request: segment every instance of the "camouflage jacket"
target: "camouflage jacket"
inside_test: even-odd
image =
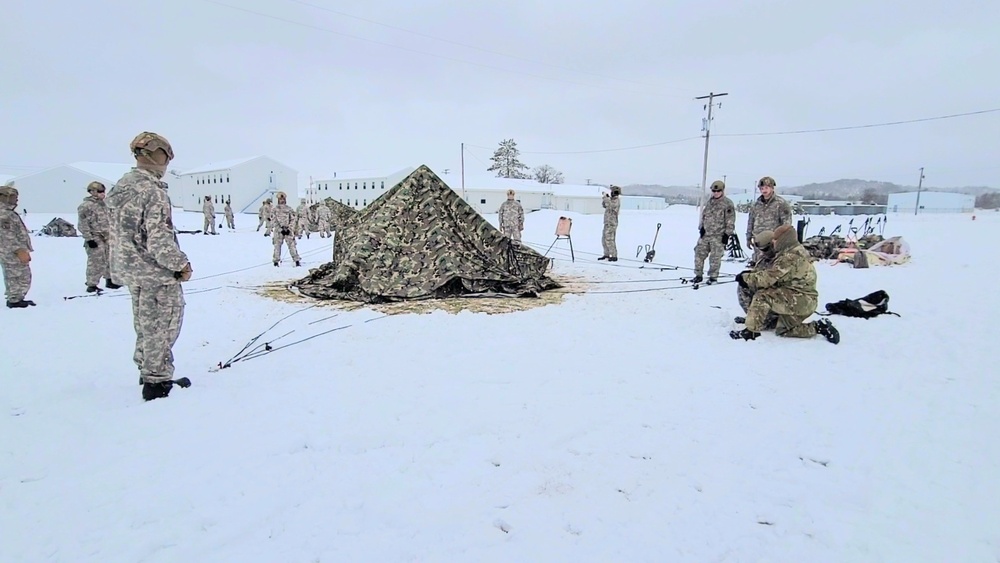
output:
[[[78,208],[78,228],[82,236],[87,240],[95,240],[108,241],[109,221],[108,209],[104,201],[94,196],[89,196],[82,202]]]
[[[272,232],[278,232],[286,228],[290,230],[294,228],[297,219],[297,215],[296,211],[286,204],[279,204],[271,210],[271,217],[272,221],[271,226]]]
[[[211,217],[215,217],[215,213],[214,204],[211,198],[205,197],[203,204],[203,211],[204,215]]]
[[[499,216],[499,222],[501,226],[514,227],[519,230],[523,230],[524,220],[524,213],[523,208],[520,203],[515,200],[505,200],[501,205],[498,212]]]
[[[818,293],[816,288],[817,276],[815,268],[809,255],[801,245],[796,242],[791,246],[777,251],[774,261],[769,267],[743,275],[744,280],[754,291],[762,289],[777,288],[783,288],[811,299],[814,303],[812,306],[814,310]]]
[[[270,219],[272,207],[268,204],[265,203],[260,206],[259,213],[260,217],[262,217],[266,219]]]
[[[618,225],[618,218],[621,202],[619,197],[604,197],[602,201],[602,205],[604,208],[604,221],[605,225],[616,226]]]
[[[224,207],[224,215],[231,218],[235,215],[234,214],[230,204],[226,203]]]
[[[172,207],[167,191],[167,184],[159,180],[153,173],[143,169],[134,168],[121,178],[110,191],[106,199],[110,222],[110,267],[113,280],[130,286],[147,287],[179,283],[173,274],[182,270],[189,261],[186,255],[180,250],[172,221]]]
[[[699,228],[704,229],[707,235],[733,234],[735,230],[735,204],[727,197],[723,196],[718,198],[710,198],[702,210]]]
[[[15,209],[15,204],[8,204],[0,208],[0,260],[11,262],[16,259],[15,252],[22,249],[33,251],[30,239],[30,233]]]
[[[309,205],[303,200],[296,209],[296,214],[299,220],[308,220],[310,215]]]
[[[332,212],[328,205],[320,203],[316,211],[316,220],[330,220],[332,217]]]
[[[746,237],[747,242],[751,240],[751,236],[765,230],[773,230],[784,224],[792,225],[792,213],[790,205],[782,198],[774,193],[770,200],[765,201],[763,196],[758,197],[750,208]]]

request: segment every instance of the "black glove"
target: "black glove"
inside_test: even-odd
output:
[[[699,229],[700,237],[704,237],[706,233],[704,227],[700,227]]]
[[[729,235],[724,233],[721,236],[721,241],[723,245],[729,244],[728,243],[729,239]]]
[[[291,233],[289,229],[287,228],[282,228],[281,231],[280,231],[283,236],[289,236]]]
[[[87,247],[92,248],[96,248],[99,246],[98,245],[97,241],[93,240],[87,240],[85,243]]]
[[[749,289],[749,285],[747,283],[744,279],[744,274],[749,272],[745,271],[738,274],[737,274],[736,278],[735,278],[739,286],[746,289]]]

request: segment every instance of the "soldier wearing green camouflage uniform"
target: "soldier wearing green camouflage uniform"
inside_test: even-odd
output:
[[[746,328],[739,331],[731,331],[730,336],[734,339],[755,340],[764,329],[767,316],[772,313],[777,316],[776,335],[785,337],[808,338],[821,334],[833,343],[839,342],[839,334],[830,321],[825,319],[809,323],[802,322],[814,313],[818,304],[817,277],[815,268],[808,254],[798,241],[795,230],[789,225],[782,225],[773,232],[775,259],[770,267],[757,271],[744,271],[737,276],[737,282],[754,293],[746,318]]]
[[[782,198],[774,193],[776,183],[773,178],[766,176],[759,180],[758,187],[762,195],[754,201],[750,208],[745,241],[750,241],[753,235],[766,230],[773,231],[782,225],[792,225],[792,213],[791,206]]]
[[[211,195],[205,195],[203,199],[203,210],[204,220],[203,235],[216,234],[215,215],[214,203]]]
[[[0,268],[4,277],[6,296],[6,307],[11,308],[24,308],[36,305],[33,301],[23,299],[30,288],[32,278],[29,264],[31,259],[30,252],[34,251],[31,244],[29,231],[16,211],[19,195],[12,181],[0,188]]]
[[[524,226],[524,211],[522,206],[515,198],[515,194],[514,190],[507,190],[507,198],[501,205],[498,211],[498,219],[500,231],[514,241],[520,242],[521,238],[521,232]]]
[[[317,222],[319,229],[319,236],[322,238],[332,237],[331,228],[332,210],[324,203],[320,203],[316,211]]]
[[[112,189],[106,200],[110,215],[111,273],[115,280],[128,286],[131,294],[136,342],[133,360],[139,370],[143,388],[142,395],[146,401],[167,396],[171,390],[174,367],[172,348],[180,334],[185,304],[181,283],[191,279],[192,269],[189,260],[179,247],[172,220],[172,208],[166,185],[161,179],[174,155],[169,142],[160,135],[144,131],[131,142],[130,147],[136,159],[136,166],[124,175]]]
[[[773,237],[773,231],[761,231],[749,241],[755,246],[755,260],[750,263],[750,271],[766,270],[772,266],[775,258],[774,248],[772,243]],[[737,289],[738,302],[745,314],[749,309],[754,293],[749,287],[738,284]],[[778,319],[773,313],[768,315],[764,322],[763,330],[774,330]],[[738,323],[742,324],[746,322],[745,315],[734,319]]]
[[[722,257],[730,238],[735,232],[735,206],[732,201],[724,195],[725,186],[724,182],[716,180],[711,186],[712,195],[702,210],[699,226],[699,240],[695,247],[694,277],[690,281],[694,283],[700,283],[703,279],[704,260],[709,259],[709,284],[717,282]]]
[[[309,229],[309,205],[305,200],[301,200],[296,209],[296,223],[295,236],[301,240],[303,233],[308,233]]]
[[[612,186],[610,196],[606,193],[602,200],[602,206],[604,209],[604,226],[602,234],[603,255],[597,260],[607,260],[613,262],[618,260],[616,244],[616,233],[620,208],[620,198],[621,188],[617,186]]]
[[[228,230],[229,229],[234,230],[235,228],[234,217],[234,213],[232,209],[231,204],[229,200],[226,200],[224,208],[224,214]]]
[[[287,195],[283,192],[278,192],[276,196],[278,204],[273,209],[271,213],[272,219],[273,263],[276,268],[280,264],[282,243],[286,244],[296,267],[301,266],[300,257],[297,251],[295,232],[297,220],[297,213],[287,203]]]
[[[105,202],[106,188],[101,182],[93,181],[87,187],[88,195],[78,207],[78,229],[85,240],[84,245],[87,256],[87,265],[85,275],[85,281],[88,293],[99,292],[98,284],[103,276],[107,289],[116,289],[122,287],[113,282],[110,274],[109,251],[109,225],[108,210]]]

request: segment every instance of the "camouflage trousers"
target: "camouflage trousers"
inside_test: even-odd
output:
[[[720,270],[722,256],[725,250],[725,246],[720,239],[721,239],[722,232],[714,235],[706,233],[706,235],[699,238],[698,242],[694,248],[695,253],[694,268],[696,275],[702,275],[706,258],[709,258],[709,267],[708,278],[717,278]]]
[[[617,258],[616,237],[617,224],[608,223],[606,222],[603,230],[602,237],[603,253],[604,256]]]
[[[129,287],[132,299],[133,321],[136,334],[136,342],[133,360],[137,367],[144,382],[153,383],[173,379],[174,368],[172,348],[178,338],[182,326],[185,303],[180,283],[165,285],[145,287]]]
[[[282,235],[279,228],[276,232],[272,234],[273,244],[273,262],[280,262],[281,257],[282,243],[286,244],[289,252],[293,260],[297,262],[300,261],[300,257],[298,253],[295,235],[292,231],[288,231],[292,234],[286,235]]]
[[[226,214],[225,217],[227,228],[231,229],[235,229],[234,215],[230,214]]]
[[[0,260],[0,268],[3,274],[7,301],[13,303],[23,300],[30,288],[32,277],[29,264],[23,264],[15,258],[12,260]]]
[[[319,234],[321,238],[332,237],[330,226],[330,220],[320,219],[317,221]]]
[[[216,228],[214,215],[210,215],[206,214],[204,217],[204,223],[203,232],[208,233],[216,233]]]
[[[259,220],[257,230],[258,232],[261,228],[261,227],[265,225],[265,223],[269,224],[269,223],[263,215],[259,215]]]
[[[109,246],[105,240],[98,239],[94,239],[98,246],[94,249],[84,245],[87,256],[87,263],[85,275],[86,279],[85,281],[87,286],[97,286],[102,277],[106,280],[110,280],[109,253]]]
[[[500,229],[502,233],[510,238],[514,241],[521,241],[521,232],[517,225],[513,224],[501,224]]]
[[[810,338],[816,335],[814,323],[802,323],[816,311],[817,299],[797,292],[782,288],[758,289],[754,294],[746,316],[746,328],[751,331],[761,333],[764,329],[765,323],[769,315],[776,315],[777,321],[775,332],[778,336],[804,338]]]

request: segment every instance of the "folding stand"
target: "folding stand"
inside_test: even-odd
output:
[[[575,254],[571,237],[570,232],[572,224],[572,219],[565,217],[560,217],[558,221],[556,231],[555,230],[556,238],[543,255],[544,257],[560,239],[564,239],[568,240],[571,253],[571,259],[575,264]]]

